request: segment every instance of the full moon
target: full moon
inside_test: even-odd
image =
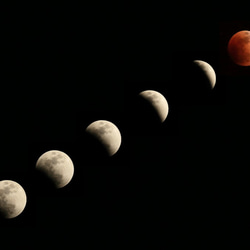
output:
[[[70,157],[65,153],[61,151],[57,150],[51,150],[46,152],[40,156],[36,163],[36,169],[40,171],[46,175],[52,182],[56,188],[61,188],[67,185],[71,180],[73,176],[74,172],[74,166],[72,161]]]
[[[86,133],[94,137],[103,147],[109,156],[113,155],[117,152],[120,147],[121,143],[121,135],[119,129],[111,122],[104,120],[97,120],[89,125],[86,129]]]
[[[228,51],[229,55],[233,61],[237,64],[241,66],[250,66],[250,31],[246,30],[244,30],[236,33],[232,36],[228,43]]]
[[[139,93],[139,95],[149,103],[150,103],[156,112],[161,122],[164,122],[167,117],[169,110],[168,102],[162,94],[156,91],[152,90],[146,90]]]
[[[214,88],[216,81],[216,75],[214,70],[211,65],[204,61],[200,60],[194,60],[193,62],[203,71],[207,78],[212,89]]]
[[[24,190],[21,185],[14,181],[8,180],[2,180],[4,181],[0,181],[0,213],[3,218],[7,218],[7,219],[16,217],[23,212],[24,209],[26,205],[27,199],[26,194]]]

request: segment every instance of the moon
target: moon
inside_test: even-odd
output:
[[[65,153],[61,151],[57,150],[51,150],[46,152],[40,156],[36,163],[36,169],[40,171],[46,175],[52,182],[56,188],[61,188],[67,185],[71,180],[73,176],[74,172],[74,166],[72,161],[70,157]]]
[[[169,110],[169,106],[167,101],[164,96],[160,93],[156,91],[152,90],[146,90],[139,93],[139,95],[149,103],[150,103],[156,112],[161,122],[163,123],[167,117]]]
[[[94,137],[103,147],[108,155],[111,156],[115,154],[119,149],[121,144],[121,135],[119,129],[112,122],[105,120],[98,120],[96,121],[91,123],[86,129],[86,133]]]
[[[250,31],[246,30],[242,30],[234,34],[231,38],[228,43],[228,53],[232,60],[233,61],[237,64],[241,66],[250,66]]]
[[[200,60],[193,60],[194,64],[198,66],[204,73],[208,80],[211,87],[212,90],[215,86],[216,82],[216,75],[214,70],[211,65],[204,61]]]
[[[23,212],[27,202],[27,199],[26,194],[22,186],[16,182],[11,180],[3,180],[1,181],[0,182],[0,213],[2,217],[7,219],[16,217]]]

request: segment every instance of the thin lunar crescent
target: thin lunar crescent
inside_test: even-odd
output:
[[[116,125],[109,121],[105,120],[98,120],[96,121],[91,123],[86,129],[86,133],[96,138],[104,147],[108,155],[111,156],[115,154],[119,149],[121,144],[121,135],[119,130]]]
[[[198,66],[200,67],[203,72],[204,72],[208,79],[212,89],[215,87],[216,81],[216,75],[214,70],[211,65],[204,61],[200,60],[194,60],[193,62]]]
[[[27,201],[26,193],[25,192],[22,186],[16,182],[11,180],[2,180],[4,181],[0,181],[0,212],[1,216],[7,219],[16,217],[22,213],[26,205]]]
[[[71,180],[73,176],[74,172],[74,166],[72,161],[70,157],[65,153],[61,151],[57,150],[50,150],[41,155],[37,161],[36,165],[36,169],[39,170],[45,174],[52,182],[55,186],[57,188],[61,188],[67,185]]]
[[[168,115],[169,110],[169,106],[167,101],[164,96],[160,93],[156,91],[152,90],[147,90],[140,92],[139,95],[140,96],[149,102],[153,107],[157,113],[158,116],[161,122],[164,122]]]

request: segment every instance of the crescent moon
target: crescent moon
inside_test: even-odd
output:
[[[70,157],[65,153],[61,151],[57,150],[51,150],[46,152],[40,156],[36,163],[36,169],[40,171],[46,175],[52,182],[56,188],[61,188],[67,185],[71,180],[73,176],[74,172],[74,166],[72,161]]]
[[[86,133],[94,137],[104,148],[109,156],[113,155],[117,152],[120,147],[121,143],[121,135],[119,129],[112,122],[105,120],[98,120],[96,121],[91,123],[86,129]]]
[[[150,103],[155,110],[161,122],[164,122],[168,115],[169,110],[169,106],[167,101],[164,96],[160,93],[156,91],[152,90],[147,90],[140,92],[138,95],[145,99],[148,103]]]
[[[26,205],[27,199],[26,194],[22,186],[16,182],[11,180],[2,180],[4,181],[0,181],[0,213],[3,218],[7,218],[7,219],[16,217],[22,213]]]
[[[214,70],[211,65],[204,61],[200,60],[194,60],[193,62],[203,71],[207,78],[209,82],[212,89],[215,87],[216,81],[216,75]]]

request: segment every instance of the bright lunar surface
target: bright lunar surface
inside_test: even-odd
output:
[[[13,218],[21,214],[24,209],[26,205],[27,199],[26,194],[24,190],[21,185],[14,181],[8,180],[2,180],[4,181],[0,181],[0,213],[2,217],[7,218]]]
[[[228,46],[228,52],[232,60],[237,64],[241,66],[250,66],[250,31],[246,30],[242,30],[244,31],[240,31],[234,34],[229,41]]]
[[[201,69],[205,74],[208,79],[212,89],[214,88],[216,81],[216,75],[214,70],[211,65],[204,61],[200,60],[194,60],[193,62],[198,66],[201,68]]]
[[[121,135],[119,129],[111,122],[104,120],[99,120],[92,123],[86,128],[86,132],[97,139],[104,147],[108,154],[110,156],[114,155],[118,150],[120,148],[121,142]]]
[[[55,186],[57,188],[61,188],[67,185],[71,180],[73,176],[74,172],[74,166],[72,161],[70,157],[65,153],[61,151],[57,150],[50,150],[41,155],[37,161],[36,165],[36,169],[39,170],[45,174],[52,182]]]
[[[157,113],[158,116],[161,122],[164,122],[167,117],[169,111],[169,107],[167,101],[164,96],[160,93],[156,91],[152,90],[147,90],[140,92],[139,95],[151,104]]]

